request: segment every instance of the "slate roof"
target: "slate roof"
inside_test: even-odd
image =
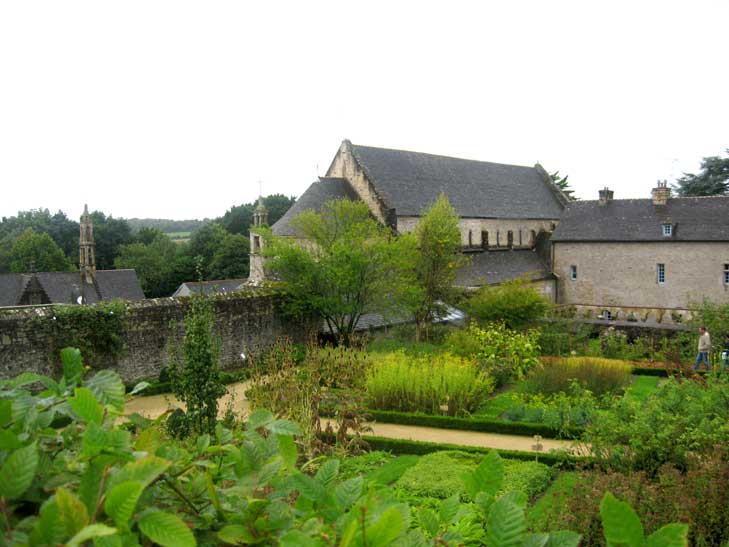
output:
[[[349,199],[355,201],[359,200],[358,196],[345,179],[328,177],[323,177],[318,181],[312,183],[309,187],[296,201],[289,209],[272,227],[273,233],[278,236],[296,236],[298,235],[291,224],[291,220],[300,213],[307,210],[311,210],[319,212],[324,204],[328,201],[334,199]]]
[[[531,280],[546,279],[552,277],[549,268],[541,259],[538,253],[532,250],[523,250],[488,251],[468,254],[471,258],[471,263],[461,268],[457,273],[455,285],[461,287],[476,287],[488,284],[494,284],[524,276]]]
[[[653,205],[652,199],[638,199],[612,200],[605,205],[600,205],[598,201],[578,201],[569,204],[551,239],[554,242],[584,241],[589,242],[706,241],[729,242],[729,197],[719,196],[695,197],[670,198],[666,205]],[[662,224],[671,224],[673,235],[667,237],[662,235]]]
[[[545,180],[537,168],[455,158],[430,154],[355,145],[351,145],[353,155],[372,183],[388,208],[395,208],[397,216],[419,216],[444,192],[460,217],[487,218],[555,219],[561,217],[563,206],[555,186]]]
[[[200,294],[201,288],[204,295],[218,294],[232,292],[236,290],[243,284],[247,282],[247,278],[234,279],[216,280],[200,282],[186,282],[180,285],[177,290],[173,293],[172,297],[185,296],[189,296],[193,294]]]
[[[18,273],[0,274],[0,306],[14,306],[18,305],[25,289],[34,274],[52,303],[75,303],[81,289],[80,272],[39,272],[35,274]],[[96,270],[95,285],[86,285],[84,293],[88,304],[93,304],[103,300],[110,300],[116,298],[132,301],[141,300],[145,298],[135,271],[130,268],[120,270]]]

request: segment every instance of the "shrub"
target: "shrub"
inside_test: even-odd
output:
[[[729,380],[722,376],[708,376],[706,382],[683,379],[670,378],[658,388],[654,395],[643,402],[633,397],[624,397],[614,402],[605,410],[598,411],[592,424],[582,438],[590,444],[594,455],[603,466],[619,470],[643,470],[652,475],[664,464],[669,463],[681,469],[686,469],[690,455],[711,454],[715,445],[729,442]]]
[[[473,362],[446,353],[429,357],[410,357],[401,351],[378,356],[367,375],[366,394],[369,407],[373,409],[440,414],[442,405],[450,416],[461,415],[474,412],[493,389],[493,383],[487,374],[481,373]]]
[[[465,310],[473,318],[482,324],[497,322],[502,322],[508,327],[514,329],[521,329],[533,324],[544,317],[550,307],[550,302],[525,279],[508,280],[496,286],[484,286],[466,303]]]
[[[497,388],[515,379],[522,379],[530,369],[541,364],[538,359],[540,349],[538,343],[539,332],[534,330],[523,333],[517,332],[507,328],[501,323],[493,323],[483,329],[472,323],[467,330],[451,334],[447,340],[447,345],[452,353],[457,355],[475,357],[481,369],[489,373],[494,379]]]
[[[522,384],[520,389],[525,393],[551,395],[561,392],[568,393],[570,384],[574,380],[597,396],[607,393],[616,393],[622,390],[630,383],[631,373],[631,366],[623,361],[590,357],[573,357],[546,360],[542,361],[544,366],[533,369]]]
[[[642,472],[622,473],[607,471],[582,472],[561,504],[552,506],[540,522],[549,523],[549,528],[558,529],[567,526],[581,533],[584,545],[605,546],[599,508],[599,501],[608,490],[635,507],[647,532],[651,532],[670,522],[680,521],[689,524],[689,540],[691,545],[700,546],[725,545],[729,537],[729,513],[725,510],[729,503],[729,468],[726,447],[718,447],[708,458],[692,458],[685,473],[669,465],[661,467],[655,479]]]
[[[483,457],[480,455],[457,451],[440,451],[420,457],[417,463],[405,471],[394,485],[411,498],[431,498],[444,499],[457,494],[464,501],[470,501],[462,476],[476,467]],[[501,493],[516,490],[522,491],[530,498],[542,491],[549,485],[553,472],[549,466],[535,462],[511,460],[504,460],[504,482]]]
[[[594,417],[598,408],[598,402],[590,391],[583,389],[578,383],[573,381],[566,392],[562,391],[554,395],[546,396],[539,394],[535,395],[513,394],[514,402],[504,413],[504,420],[531,423],[540,423],[556,429],[560,436],[567,436],[571,430],[583,427],[590,423]]]

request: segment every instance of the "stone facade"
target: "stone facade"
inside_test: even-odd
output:
[[[513,242],[511,247],[519,249],[531,249],[535,247],[537,234],[541,232],[551,232],[557,224],[559,219],[544,220],[516,219],[460,218],[459,223],[463,248],[510,248],[509,241]],[[397,229],[399,233],[407,233],[413,231],[417,225],[421,217],[411,216],[397,216]],[[484,245],[484,235],[488,238],[488,245]]]
[[[278,310],[281,296],[252,294],[214,298],[214,333],[221,341],[220,365],[227,370],[235,370],[245,366],[246,362],[241,359],[241,354],[250,355],[274,344],[282,336],[303,343],[318,332],[318,323],[285,320]],[[180,348],[183,336],[183,320],[190,307],[188,299],[162,298],[128,304],[122,330],[123,350],[119,356],[110,356],[104,366],[119,373],[126,383],[133,383],[143,378],[156,378],[169,361],[169,347]],[[0,311],[0,378],[12,377],[24,371],[35,372],[57,377],[61,374],[58,356],[51,350],[58,344],[39,326],[38,321],[53,321],[54,306],[21,308]]]
[[[724,282],[724,271],[729,262],[729,243],[723,242],[553,242],[553,267],[558,279],[558,303],[610,308],[641,308],[652,309],[657,307],[684,310],[706,298],[718,303],[729,303],[729,284]],[[665,281],[658,283],[658,264],[664,264]],[[571,266],[576,267],[576,280],[571,279]]]
[[[352,153],[350,141],[343,141],[327,172],[327,177],[334,177],[347,179],[362,201],[366,203],[375,218],[382,223],[393,228],[397,227],[394,209],[389,209],[377,193],[375,188],[357,162]]]

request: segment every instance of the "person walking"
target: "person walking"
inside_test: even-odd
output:
[[[706,370],[710,371],[709,355],[711,344],[710,336],[705,326],[701,326],[699,329],[698,353],[692,370],[697,370],[701,362],[704,361],[706,365]]]

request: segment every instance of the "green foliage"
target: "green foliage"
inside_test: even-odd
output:
[[[148,298],[153,298],[170,295],[182,282],[190,280],[191,273],[182,248],[171,240],[166,235],[159,233],[150,243],[136,242],[120,246],[119,253],[114,263],[116,268],[121,269],[127,268],[135,270],[139,278],[143,291]]]
[[[398,309],[398,300],[410,283],[408,265],[412,263],[414,248],[409,238],[394,238],[388,230],[372,218],[366,204],[343,199],[327,202],[320,213],[309,211],[302,212],[291,221],[306,242],[274,237],[269,232],[264,235],[268,243],[263,248],[268,257],[267,268],[283,279],[290,294],[287,309],[293,315],[314,315],[320,317],[344,344],[348,345],[357,322],[364,313],[372,312],[388,314]]]
[[[660,378],[657,376],[634,376],[633,381],[627,390],[626,389],[625,397],[635,400],[642,404],[657,391]]]
[[[503,322],[509,329],[523,329],[532,325],[544,318],[550,308],[550,303],[527,279],[514,279],[492,286],[486,285],[480,289],[469,299],[465,303],[465,311],[474,319],[483,325],[496,322]]]
[[[55,305],[32,319],[34,328],[48,336],[51,354],[58,355],[63,347],[79,347],[91,368],[99,368],[112,362],[124,352],[123,334],[126,306],[122,301],[114,300],[91,305]]]
[[[62,250],[47,233],[35,233],[32,228],[27,228],[13,243],[9,251],[9,268],[11,272],[21,273],[30,271],[32,264],[37,271],[71,271],[75,269]]]
[[[230,234],[241,234],[247,238],[249,234],[249,229],[253,222],[253,213],[258,202],[253,202],[231,207],[218,221]],[[281,194],[274,194],[262,198],[268,214],[268,224],[271,226],[276,223],[295,202],[295,198],[292,196],[288,197]]]
[[[704,157],[701,162],[701,171],[697,174],[686,174],[676,180],[676,184],[672,186],[677,192],[679,196],[701,196],[724,195],[729,194],[729,157],[724,158],[717,156]],[[729,155],[729,148],[727,152]]]
[[[560,189],[562,193],[566,196],[569,201],[576,201],[577,198],[574,195],[574,190],[571,189],[568,180],[569,175],[561,176],[559,175],[559,171],[555,171],[549,175],[551,179],[555,186]]]
[[[493,323],[484,328],[471,324],[467,330],[455,331],[448,336],[446,343],[451,352],[457,355],[475,357],[481,369],[489,373],[494,378],[497,388],[516,379],[521,379],[534,367],[541,366],[538,357],[540,348],[537,341],[539,336],[538,331],[517,332],[507,328],[501,323]]]
[[[571,357],[543,360],[543,366],[534,368],[520,385],[520,389],[523,393],[532,394],[554,395],[560,392],[569,392],[570,384],[575,381],[598,397],[608,393],[616,394],[622,391],[630,382],[631,366],[623,361],[608,359],[580,357]]]
[[[427,333],[427,328],[434,318],[443,311],[443,302],[449,301],[453,293],[453,286],[458,268],[466,262],[465,256],[461,254],[461,235],[459,225],[459,217],[444,194],[441,194],[434,204],[423,213],[412,235],[417,250],[412,263],[414,283],[408,287],[406,299],[408,308],[412,311],[416,326],[416,340],[420,340],[422,331]],[[411,237],[409,234],[400,237]]]
[[[566,392],[562,391],[552,395],[546,396],[541,394],[531,395],[516,393],[512,395],[513,403],[503,415],[503,419],[512,421],[544,424],[556,430],[558,437],[569,436],[591,422],[599,408],[599,403],[589,390],[582,388],[579,383],[573,381]]]
[[[175,356],[168,367],[172,390],[176,397],[185,404],[185,421],[191,432],[199,434],[214,432],[218,410],[218,400],[226,391],[221,379],[218,363],[219,347],[212,334],[213,316],[212,301],[203,296],[196,296],[191,299],[190,310],[184,320],[184,338],[182,346],[182,357]]]
[[[378,356],[367,373],[366,389],[368,406],[373,409],[428,413],[437,414],[445,413],[451,416],[461,415],[474,412],[493,389],[493,383],[487,375],[479,371],[475,363],[446,353],[429,357],[414,358],[407,355],[402,351]]]
[[[133,243],[134,239],[129,225],[125,219],[119,218],[113,218],[112,215],[106,216],[103,212],[95,211],[90,214],[94,229],[95,253],[96,263],[97,269],[113,269],[116,256],[119,256],[121,247],[128,244]]]
[[[706,382],[669,378],[658,389],[652,397],[643,402],[632,397],[626,397],[618,400],[597,414],[585,433],[584,440],[591,444],[593,452],[603,465],[620,470],[641,469],[653,474],[666,462],[685,469],[692,454],[709,454],[715,445],[729,442],[729,380],[722,376],[708,376]]]
[[[228,234],[219,245],[212,257],[209,267],[209,277],[212,279],[231,279],[247,277],[249,272],[249,256],[250,250],[248,238],[242,235],[236,234]]]

